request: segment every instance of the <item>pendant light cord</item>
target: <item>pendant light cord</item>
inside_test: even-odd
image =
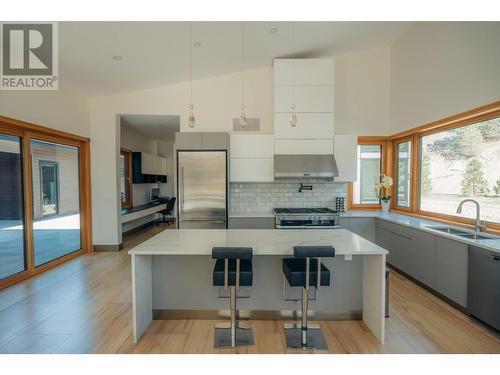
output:
[[[293,109],[295,106],[295,22],[293,22],[292,25],[292,52],[293,56],[292,73],[292,102]]]
[[[193,98],[193,25],[191,20],[190,25],[190,108],[192,108]]]
[[[245,69],[244,60],[244,51],[245,47],[244,42],[245,42],[244,37],[244,31],[245,31],[244,27],[244,22],[242,22],[241,27],[241,65],[242,69],[241,82],[241,94],[242,106],[244,106],[245,100],[245,95],[244,80],[245,78],[244,73]]]

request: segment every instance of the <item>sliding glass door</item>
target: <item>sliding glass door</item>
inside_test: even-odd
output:
[[[80,197],[79,148],[52,142],[37,140],[32,140],[30,144],[33,182],[33,228],[34,250],[34,263],[36,267],[81,249],[80,214]]]
[[[25,245],[25,232],[24,197],[22,137],[0,133],[0,280],[21,273],[27,269]]]
[[[84,253],[92,251],[91,230],[90,183],[90,170],[89,139],[0,116],[0,289],[25,279]]]

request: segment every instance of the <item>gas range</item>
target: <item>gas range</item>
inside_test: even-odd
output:
[[[339,228],[338,223],[338,218],[339,214],[334,210],[327,208],[274,208],[273,211],[275,215],[275,227],[281,229],[334,229]]]

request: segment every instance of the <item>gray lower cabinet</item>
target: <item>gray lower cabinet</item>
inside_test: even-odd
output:
[[[375,241],[375,218],[359,218],[349,217],[349,230],[370,241],[373,242]]]
[[[229,217],[228,225],[229,229],[275,229],[275,217]]]
[[[397,233],[391,233],[391,258],[390,263],[402,271],[409,274],[411,258],[412,248],[413,243],[411,238],[401,235]]]
[[[432,288],[435,288],[436,256],[436,236],[429,233],[417,230],[412,230],[412,249],[411,251],[409,268],[407,273],[419,281]]]
[[[391,258],[392,254],[391,247],[391,232],[385,229],[378,227],[376,227],[375,234],[375,243],[379,246],[385,249],[389,252],[386,259],[390,264],[391,262]]]
[[[387,260],[390,264],[460,305],[467,308],[467,289],[468,245],[464,243],[405,226],[393,223],[380,219],[376,219],[375,234],[375,243],[389,251]]]
[[[468,245],[463,243],[446,238],[437,236],[436,239],[436,271],[435,290],[462,306],[467,308],[467,283],[468,261]]]
[[[339,225],[341,229],[349,229],[349,218],[345,217],[339,217],[338,221],[338,225]]]

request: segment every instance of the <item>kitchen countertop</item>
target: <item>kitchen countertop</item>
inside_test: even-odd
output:
[[[387,213],[379,211],[348,211],[340,215],[340,217],[377,218],[416,229],[458,241],[468,244],[474,245],[485,249],[500,253],[500,239],[482,239],[480,240],[470,239],[432,229],[427,227],[428,225],[435,226],[448,226],[448,225],[439,222],[407,215],[389,212]],[[449,225],[460,229],[464,229],[457,226]]]
[[[427,226],[442,226],[447,225],[440,222],[392,212],[387,213],[380,211],[347,211],[340,214],[340,217],[351,218],[377,218],[423,231],[462,242],[468,244],[473,245],[492,251],[500,253],[500,239],[486,239],[478,240],[470,239],[428,228]],[[234,211],[229,213],[229,217],[246,217],[250,218],[263,217],[274,217],[274,214],[271,209],[251,212]],[[460,228],[461,227],[450,225],[452,227]]]
[[[130,255],[211,255],[212,247],[217,246],[241,246],[252,247],[255,255],[293,255],[293,246],[300,245],[330,245],[336,248],[336,255],[383,255],[389,253],[385,249],[345,229],[325,230],[293,229],[287,230],[271,229],[180,229],[178,230],[166,230],[160,233],[129,251]]]

